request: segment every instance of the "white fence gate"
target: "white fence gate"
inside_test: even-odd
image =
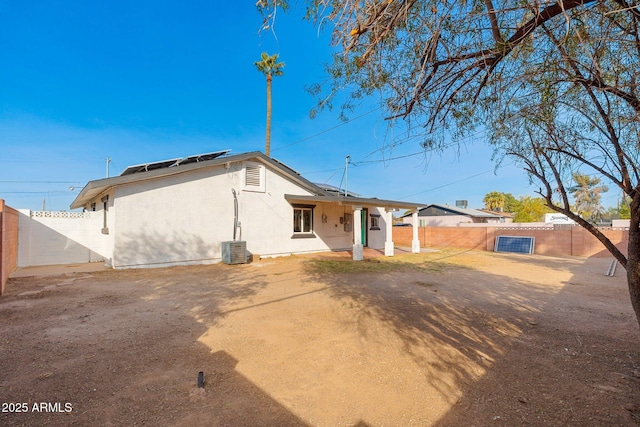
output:
[[[103,261],[105,257],[99,253],[104,253],[103,241],[101,233],[103,217],[101,212],[72,212],[34,211],[19,209],[18,267],[45,265],[82,263]]]

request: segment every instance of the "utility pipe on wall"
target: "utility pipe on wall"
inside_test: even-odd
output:
[[[236,190],[232,188],[231,191],[233,195],[234,199],[234,220],[233,237],[233,241],[236,241],[236,236],[238,225],[238,202]]]

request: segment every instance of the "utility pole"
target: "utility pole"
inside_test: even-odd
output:
[[[345,187],[344,196],[346,197],[348,194],[348,166],[350,158],[350,155],[347,155],[345,159]]]
[[[106,159],[106,178],[109,178],[109,165],[111,161],[111,160],[108,156]]]

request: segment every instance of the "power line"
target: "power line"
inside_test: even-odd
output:
[[[400,200],[420,194],[421,194],[439,189],[452,185],[462,182],[463,182],[476,177],[493,171],[493,169],[485,171],[484,171],[459,180],[455,181],[445,184],[429,189],[419,192],[407,195],[399,198]]]
[[[440,147],[436,147],[426,148],[420,151],[409,154],[384,159],[370,160],[362,160],[349,163],[354,166],[366,166],[375,164],[380,163],[385,163],[390,161],[397,160],[424,154],[448,148],[457,145],[463,142],[459,141],[455,141],[448,144],[446,144]],[[319,171],[305,172],[304,175],[308,175],[312,174],[328,172],[335,172],[344,169],[342,168],[334,168],[332,169],[327,169]],[[371,155],[371,153],[363,158],[365,159]]]
[[[24,184],[80,184],[83,182],[79,181],[29,181],[7,180],[0,180],[0,183]]]
[[[51,158],[34,159],[34,158],[27,160],[19,160],[3,158],[4,159],[0,159],[0,163],[51,163]],[[56,159],[56,161],[61,162],[67,162],[90,161],[104,161],[104,158],[80,157],[72,157],[74,158],[66,157],[61,157]]]
[[[44,191],[2,191],[0,194],[46,194],[50,192]]]
[[[382,107],[377,107],[365,113],[332,127],[319,132],[313,135],[306,137],[294,142],[278,147],[272,149],[271,151],[276,151],[298,144],[314,138],[346,125],[352,123],[352,122],[368,115],[380,109]]]

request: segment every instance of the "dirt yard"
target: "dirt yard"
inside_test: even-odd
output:
[[[7,284],[8,294],[0,300],[0,425],[285,426],[632,426],[640,424],[640,332],[632,312],[621,267],[614,278],[604,277],[610,259],[571,259],[472,252],[448,251],[372,259],[355,264],[342,255],[279,258],[238,266],[221,265],[69,274],[60,276],[13,278]],[[204,372],[204,388],[197,386],[198,372]]]

